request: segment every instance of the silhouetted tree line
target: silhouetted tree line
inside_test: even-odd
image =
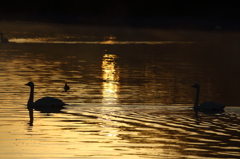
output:
[[[214,17],[218,17],[222,18],[227,17],[231,17],[232,18],[240,16],[239,8],[240,10],[239,1],[218,1],[214,0],[206,2],[194,1],[190,2],[184,1],[169,0],[165,1],[151,1],[141,0],[137,1],[121,0],[88,0],[84,1],[80,0],[62,0],[56,1],[34,0],[25,0],[13,1],[0,1],[1,8],[0,13],[11,13],[34,14],[73,14],[80,14],[82,15],[87,14],[94,15],[99,14],[104,15],[125,16],[129,15],[134,16],[138,15],[145,16],[181,16]]]
[[[1,6],[0,13],[0,20],[12,19],[49,21],[71,23],[86,23],[84,24],[99,23],[105,24],[112,23],[138,25],[145,25],[143,24],[152,25],[165,25],[166,21],[168,22],[175,18],[180,18],[177,23],[179,24],[184,23],[189,23],[190,20],[203,19],[213,21],[225,20],[225,23],[229,23],[239,21],[240,15],[240,1],[218,1],[214,0],[206,2],[200,1],[179,1],[174,0],[160,1],[152,1],[140,0],[136,1],[124,0],[88,0],[84,1],[80,0],[61,0],[57,1],[49,0],[24,0],[14,1],[8,0],[10,1],[1,1],[0,6]],[[213,25],[219,24],[217,22]]]

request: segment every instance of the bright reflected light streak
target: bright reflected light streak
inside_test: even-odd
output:
[[[119,45],[136,44],[144,44],[153,45],[170,44],[176,44],[174,43],[183,44],[181,43],[188,44],[196,43],[193,41],[118,41],[110,39],[111,40],[99,41],[62,41],[49,39],[39,38],[33,39],[35,38],[30,38],[22,39],[24,38],[21,38],[17,39],[9,39],[9,42],[16,43],[51,43],[68,44],[104,44],[108,45],[110,44]]]
[[[117,57],[116,55],[110,54],[104,54],[103,56],[102,67],[102,71],[103,87],[102,92],[103,96],[102,103],[107,104],[117,104],[118,102],[119,81],[119,72],[117,68],[115,60]]]

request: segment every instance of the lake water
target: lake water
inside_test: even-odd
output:
[[[14,22],[1,22],[0,29],[11,43],[0,43],[0,94],[0,118],[0,158],[109,158],[113,159],[124,158],[240,158],[240,83],[240,53],[239,41],[240,36],[239,32],[214,31],[210,32],[133,28],[73,26],[65,25],[27,23]],[[34,110],[34,121],[33,126],[29,125],[28,111],[26,106],[29,96],[29,87],[23,85],[32,80],[35,84],[35,100],[47,96],[57,97],[69,105],[59,113],[42,113]],[[200,102],[209,101],[216,101],[227,105],[224,113],[218,114],[195,113],[192,109],[195,98],[196,90],[190,86],[198,82],[201,86]],[[65,93],[63,88],[67,82],[71,89]]]

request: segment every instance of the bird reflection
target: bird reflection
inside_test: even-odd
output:
[[[199,110],[194,108],[194,117],[196,120],[196,124],[200,124],[202,122],[201,119],[201,118],[205,116],[205,117],[210,116],[216,117],[223,116],[224,116],[224,112],[226,111],[222,110],[210,110],[212,111],[207,110],[203,111],[202,109],[201,111]],[[200,118],[199,113],[203,114],[202,115]]]
[[[194,109],[195,114],[194,115],[197,122],[199,118],[198,114],[198,110],[196,109]]]
[[[30,120],[28,124],[31,126],[33,126],[34,116],[33,112],[33,108],[32,107],[28,107],[29,115]]]

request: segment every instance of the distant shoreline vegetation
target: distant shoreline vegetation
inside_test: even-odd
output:
[[[6,20],[17,21],[43,22],[46,23],[71,24],[106,26],[116,26],[139,27],[147,27],[169,29],[206,30],[240,30],[240,24],[239,20],[240,14],[240,7],[238,1],[218,1],[214,0],[206,2],[202,1],[202,2],[191,1],[187,2],[179,1],[171,1],[173,0],[157,2],[159,1],[111,1],[107,0],[95,1],[82,1],[78,0],[60,1],[43,1],[45,0],[38,1],[23,0],[19,1],[1,1],[0,21]]]

